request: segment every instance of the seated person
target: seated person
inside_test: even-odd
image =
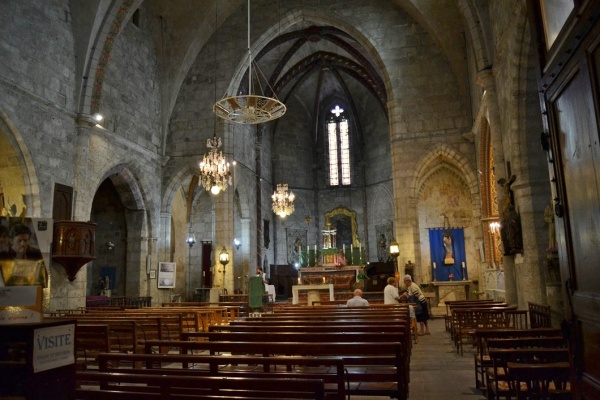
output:
[[[363,293],[361,289],[355,289],[354,292],[354,297],[348,300],[346,304],[347,307],[369,306],[369,302],[365,299],[361,297]]]

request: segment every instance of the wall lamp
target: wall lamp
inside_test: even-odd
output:
[[[238,240],[240,239],[234,238],[233,242],[235,247],[238,251],[241,245],[241,242]]]

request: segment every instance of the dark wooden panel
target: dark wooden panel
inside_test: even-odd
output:
[[[73,198],[73,188],[69,186],[63,185],[55,182],[53,201],[53,212],[52,217],[54,221],[67,220],[71,220],[72,216]]]

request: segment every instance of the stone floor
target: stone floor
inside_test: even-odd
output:
[[[438,317],[429,321],[431,335],[419,336],[419,343],[414,345],[411,360],[411,375],[409,400],[486,400],[482,392],[475,388],[474,362],[472,353],[465,351],[464,356],[458,355],[454,349],[450,336],[445,330],[444,318]],[[352,400],[382,400],[390,398],[378,396],[352,396]],[[434,306],[433,315],[441,315],[442,310],[437,310]]]

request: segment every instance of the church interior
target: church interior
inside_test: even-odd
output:
[[[552,326],[567,330],[573,347],[574,383],[580,400],[600,397],[600,371],[593,367],[600,335],[600,288],[595,250],[600,244],[600,142],[598,135],[600,5],[591,0],[358,0],[354,1],[210,0],[5,0],[0,2],[0,226],[8,231],[26,220],[45,262],[32,279],[43,280],[43,312],[84,307],[101,298],[130,299],[151,307],[170,302],[215,301],[247,297],[249,278],[262,268],[272,304],[302,302],[312,295],[301,286],[332,286],[332,301],[360,287],[369,299],[380,299],[388,277],[409,274],[436,308],[448,302],[485,299],[505,302],[522,311],[535,304],[549,307]],[[2,285],[11,286],[4,265]],[[317,299],[330,298],[328,288]]]

